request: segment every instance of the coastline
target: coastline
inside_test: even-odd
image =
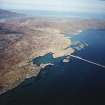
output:
[[[70,47],[72,44],[71,40],[66,37],[64,33],[66,33],[74,35],[79,33],[83,30],[93,27],[105,28],[105,24],[99,21],[85,20],[72,21],[68,20],[63,21],[55,20],[47,20],[41,19],[43,20],[37,19],[32,19],[28,18],[30,19],[22,19],[12,21],[8,21],[8,23],[2,23],[1,26],[2,27],[5,29],[10,30],[8,31],[12,33],[4,32],[5,33],[0,33],[0,35],[5,42],[10,42],[10,45],[6,43],[7,44],[6,49],[4,45],[4,49],[0,52],[1,54],[0,56],[2,57],[3,55],[4,59],[1,59],[1,63],[0,67],[1,72],[0,73],[0,92],[3,93],[14,88],[24,81],[27,78],[29,78],[33,76],[37,76],[41,69],[42,68],[47,66],[48,65],[44,65],[38,66],[32,63],[32,58],[37,58],[35,57],[43,56],[51,52],[53,53],[53,58],[57,58],[63,56],[70,56],[74,51],[75,50],[71,47]],[[6,35],[11,36],[11,34],[13,35],[12,38],[14,39],[6,39],[5,37]],[[19,35],[15,32],[21,32],[21,36],[19,33]],[[63,62],[67,62],[66,60]],[[5,49],[5,54],[4,52]]]

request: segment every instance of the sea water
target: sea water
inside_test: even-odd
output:
[[[34,64],[36,59],[38,62],[38,64],[47,62],[50,60],[55,65],[51,65],[47,66],[43,69],[41,71],[37,77],[36,78],[34,77],[24,81],[23,83],[16,88],[0,96],[0,100],[1,104],[0,105],[78,105],[79,103],[85,105],[101,105],[101,103],[104,103],[105,91],[105,69],[97,66],[72,57],[70,58],[70,62],[66,63],[62,62],[62,58],[58,59],[53,59],[51,53],[39,58],[35,59],[32,60]],[[105,30],[99,29],[92,29],[81,32],[79,35],[72,36],[70,34],[72,41],[79,41],[82,43],[86,43],[89,45],[84,48],[80,50],[76,50],[74,54],[73,55],[79,56],[85,59],[86,59],[105,65]]]
[[[55,18],[53,17],[60,18],[73,18],[88,19],[93,19],[91,18],[96,19],[105,19],[105,13],[101,12],[103,13],[99,12],[93,13],[88,12],[90,13],[80,12],[67,12],[53,11],[49,11],[45,10],[47,11],[41,10],[11,10],[14,12],[18,13],[23,14],[30,17],[48,17]]]

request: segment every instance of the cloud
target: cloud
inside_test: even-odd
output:
[[[102,2],[102,0],[77,0],[79,1],[75,0],[1,0],[0,3],[0,7],[10,9],[28,9],[37,10],[35,9],[40,10],[46,10],[61,11],[79,11],[84,12],[84,11],[88,12],[89,10],[89,12],[94,11],[100,11],[100,12],[105,10],[105,3]]]

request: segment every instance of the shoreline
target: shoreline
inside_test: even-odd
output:
[[[3,57],[3,59],[1,59],[0,70],[0,92],[3,93],[9,90],[10,90],[18,85],[27,78],[29,78],[33,76],[37,76],[40,71],[41,67],[37,67],[39,66],[33,64],[32,62],[32,58],[34,58],[45,55],[46,54],[52,52],[53,54],[53,58],[55,58],[72,54],[74,51],[74,49],[70,47],[72,43],[71,40],[66,37],[65,38],[65,33],[74,35],[81,32],[81,30],[85,30],[91,28],[91,27],[104,28],[105,30],[105,24],[104,22],[96,21],[90,20],[92,21],[82,20],[78,20],[74,21],[66,20],[58,21],[60,20],[53,20],[53,21],[49,19],[50,20],[42,19],[43,20],[37,19],[23,19],[23,17],[21,21],[21,19],[18,20],[8,21],[5,23],[0,24],[2,30],[2,28],[7,30],[6,32],[2,33],[0,33],[0,38],[4,41],[3,48],[0,53],[1,53],[0,57]],[[48,65],[42,65],[42,68],[46,66]],[[16,32],[21,33],[21,35],[16,33]],[[2,40],[0,43],[2,46]],[[63,62],[67,62],[66,60]]]

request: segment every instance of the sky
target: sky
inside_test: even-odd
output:
[[[67,11],[76,12],[104,12],[105,10],[105,0],[0,0],[0,8],[5,9],[15,9],[30,10],[42,10],[57,11],[65,11],[69,12]]]

